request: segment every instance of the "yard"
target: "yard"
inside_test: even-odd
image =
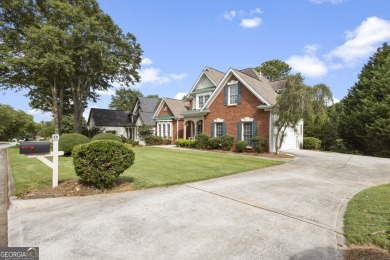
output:
[[[355,195],[348,204],[345,216],[345,227],[344,227],[348,243],[358,245],[367,245],[372,244],[381,247],[390,251],[390,184],[383,185],[369,188]]]
[[[135,189],[149,188],[153,187],[173,185],[220,177],[261,168],[282,164],[283,162],[257,158],[215,153],[174,150],[154,147],[132,147],[135,154],[135,162],[133,166],[124,172],[120,179],[124,181],[131,181]],[[14,147],[9,149],[12,173],[14,180],[15,190],[16,196],[20,196],[29,192],[35,189],[43,189],[51,187],[52,176],[51,169],[35,158],[28,158],[24,155],[20,155],[18,148]],[[59,182],[78,178],[73,169],[72,157],[60,157],[59,164]]]

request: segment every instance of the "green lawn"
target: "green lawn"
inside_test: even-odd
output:
[[[214,178],[266,167],[282,164],[284,162],[261,159],[253,157],[236,156],[227,154],[210,153],[176,150],[152,147],[135,147],[131,149],[135,152],[135,162],[133,166],[123,173],[122,178],[133,180],[136,188],[146,188],[184,183]],[[34,188],[45,188],[51,186],[51,169],[35,158],[28,158],[24,155],[19,155],[19,150],[16,148],[9,148],[10,153],[12,172],[17,196],[25,193]],[[72,159],[71,157],[60,157],[59,180],[74,179],[78,177],[74,174]]]
[[[369,188],[355,195],[348,204],[345,216],[345,225],[344,229],[349,244],[374,244],[390,251],[390,184]]]

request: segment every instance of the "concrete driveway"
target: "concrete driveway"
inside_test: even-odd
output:
[[[161,188],[98,196],[31,200],[13,200],[9,212],[9,246],[40,246],[41,259],[339,259],[343,248],[342,223],[346,203],[357,192],[371,186],[390,182],[390,159],[385,159],[329,153],[302,151],[294,151],[295,159],[283,165],[244,173],[212,180],[165,188]]]

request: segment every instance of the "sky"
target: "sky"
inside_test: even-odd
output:
[[[311,86],[322,83],[326,84],[331,90],[336,101],[346,96],[349,90],[358,80],[358,74],[369,59],[384,42],[390,42],[390,0],[253,0],[249,1],[235,0],[199,0],[195,1],[169,0],[164,1],[154,0],[98,0],[102,10],[111,16],[115,23],[120,26],[125,33],[129,32],[135,35],[144,52],[140,72],[142,82],[130,87],[141,91],[144,95],[157,94],[161,97],[180,98],[190,90],[206,65],[225,73],[229,68],[242,69],[259,66],[263,62],[273,59],[279,59],[289,64],[292,68],[292,73],[300,72],[305,78],[305,83]],[[7,104],[33,115],[36,122],[51,120],[51,114],[29,108],[29,98],[24,96],[25,92],[3,91],[0,95],[0,104]],[[100,92],[100,99],[95,103],[90,103],[83,115],[87,118],[90,107],[101,108],[108,108],[112,95],[119,86],[115,84],[108,92]]]

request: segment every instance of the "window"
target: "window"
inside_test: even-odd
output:
[[[223,123],[215,123],[215,137],[222,137],[223,135]]]
[[[157,123],[157,136],[159,136],[165,138],[171,139],[172,137],[172,122],[168,121],[160,121],[158,122]]]
[[[228,98],[229,102],[228,103],[229,105],[233,105],[238,103],[238,85],[236,84],[234,85],[232,85],[228,87],[229,95],[228,93]]]
[[[196,109],[201,109],[205,104],[208,100],[210,96],[210,93],[206,93],[208,94],[203,94],[197,95],[197,104]]]
[[[243,123],[243,140],[247,142],[248,145],[251,145],[251,141],[253,134],[253,132],[252,123]]]

